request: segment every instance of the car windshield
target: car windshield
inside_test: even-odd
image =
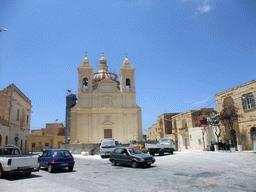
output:
[[[159,140],[159,143],[170,143],[170,140],[168,139],[163,139]]]
[[[142,151],[137,148],[129,148],[128,150],[130,154],[139,154],[144,153]]]
[[[54,157],[68,157],[72,156],[69,151],[65,150],[61,151],[54,151]]]
[[[101,145],[104,146],[114,146],[115,145],[115,141],[102,141]]]

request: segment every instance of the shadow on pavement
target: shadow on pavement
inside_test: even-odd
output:
[[[129,168],[132,169],[150,169],[158,167],[154,165],[148,166],[150,167],[143,166],[139,166],[136,168],[132,168],[131,165],[122,165],[124,164],[120,165],[112,166],[115,167],[117,169]]]
[[[52,171],[53,172],[48,174],[52,174],[56,173],[54,174],[58,173],[72,173],[77,171],[75,170],[71,171],[71,172],[67,169],[63,168],[62,169],[58,168],[57,169],[53,169]],[[46,168],[40,168],[41,172],[42,171],[48,172],[48,169]]]
[[[5,175],[4,179],[11,181],[21,180],[30,179],[41,177],[43,176],[40,175],[36,175],[36,173],[32,173],[30,174],[32,175],[28,176],[22,173],[18,173],[12,174],[13,173]]]

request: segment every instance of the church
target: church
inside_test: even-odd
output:
[[[78,96],[77,104],[71,108],[71,116],[70,139],[71,144],[77,143],[84,144],[93,144],[100,143],[100,139],[111,138],[117,140],[123,144],[128,143],[132,140],[142,141],[142,123],[141,108],[136,103],[135,79],[134,77],[135,69],[131,65],[126,55],[118,75],[113,73],[109,72],[106,58],[105,58],[103,53],[99,61],[98,71],[95,73],[86,55],[83,60],[83,64],[78,66],[78,91],[77,98]],[[117,79],[119,74],[120,81]]]

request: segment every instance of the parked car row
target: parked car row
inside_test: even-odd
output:
[[[10,173],[23,173],[26,175],[30,175],[32,171],[33,172],[39,171],[39,169],[43,167],[47,168],[50,173],[55,169],[62,168],[68,168],[69,171],[73,171],[74,166],[75,162],[73,157],[71,153],[67,150],[63,149],[46,149],[44,150],[42,155],[41,156],[35,155],[22,155],[20,150],[17,146],[13,145],[7,145],[9,146],[0,147],[0,178],[2,178],[6,175]]]
[[[103,139],[99,142],[101,142],[100,149],[100,154],[102,158],[106,157],[110,157],[109,161],[111,162],[113,166],[117,165],[118,164],[126,164],[130,165],[134,168],[138,167],[139,166],[146,166],[148,167],[155,162],[154,154],[158,154],[161,156],[165,154],[166,153],[172,154],[175,149],[175,142],[171,139],[165,138],[161,138],[157,144],[138,144],[136,140],[131,140],[130,143],[129,147],[122,147],[118,146],[118,142],[113,139]],[[148,151],[150,155],[147,154]]]

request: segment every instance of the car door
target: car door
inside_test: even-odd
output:
[[[46,154],[45,160],[46,158],[45,165],[47,168],[49,163],[50,165],[51,163],[51,159],[52,161],[51,155],[52,151],[50,150],[48,150]]]
[[[122,154],[121,153],[122,149],[120,148],[116,149],[113,153],[113,157],[111,157],[117,161],[115,162],[122,163],[121,159],[122,161],[121,156]]]
[[[123,149],[122,153],[121,154],[121,159],[124,164],[129,164],[129,154],[127,150],[128,149]]]
[[[48,165],[47,161],[47,157],[46,157],[48,153],[48,151],[44,151],[42,155],[40,157],[40,166],[43,167],[47,167]]]

